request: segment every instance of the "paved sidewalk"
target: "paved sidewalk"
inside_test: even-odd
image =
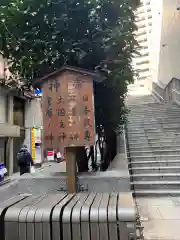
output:
[[[64,161],[59,163],[53,162],[47,162],[43,164],[40,168],[35,169],[35,174],[33,174],[34,176],[43,174],[44,175],[48,175],[55,172],[64,173],[66,172],[66,162]],[[19,172],[18,172],[14,174],[10,177],[13,180],[19,178],[20,176]]]
[[[144,228],[144,240],[180,240],[180,197],[172,197],[169,196],[165,197],[154,198],[150,197],[145,197],[137,198],[137,203],[138,209],[141,219],[142,225]]]

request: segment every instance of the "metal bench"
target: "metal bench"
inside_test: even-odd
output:
[[[0,239],[3,240],[132,240],[136,239],[135,218],[135,210],[132,198],[131,193],[86,193],[70,194],[62,193],[60,194],[48,194],[33,196],[20,195],[12,198],[4,202],[0,202]]]

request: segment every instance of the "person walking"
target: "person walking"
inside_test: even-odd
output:
[[[58,151],[57,154],[57,161],[59,164],[62,160],[62,155],[60,151]]]
[[[20,150],[17,155],[17,159],[19,167],[20,167],[20,175],[22,175],[26,173],[30,173],[31,166],[34,166],[33,160],[31,155],[28,150],[26,145],[24,145]]]

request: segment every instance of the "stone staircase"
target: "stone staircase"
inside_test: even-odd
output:
[[[127,132],[128,144],[129,168],[132,180],[131,183],[136,195],[150,195],[165,194],[176,195],[180,194],[180,108],[176,105],[169,105],[156,102],[151,95],[146,95],[142,96],[128,96],[128,106],[131,111],[128,116]]]

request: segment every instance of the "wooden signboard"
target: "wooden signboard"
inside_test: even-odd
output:
[[[65,70],[54,76],[50,76],[43,84],[43,109],[44,131],[44,146],[46,150],[51,149],[60,149],[63,147],[74,147],[90,145],[94,145],[95,141],[95,132],[94,109],[93,82],[92,75],[86,75],[80,72],[67,70]]]

